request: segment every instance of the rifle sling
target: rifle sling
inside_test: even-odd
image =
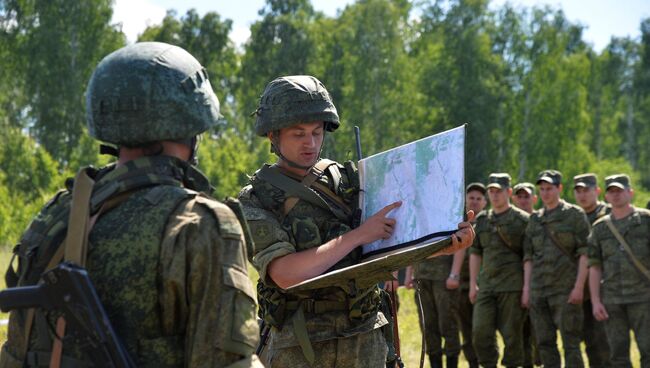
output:
[[[350,208],[336,195],[328,188],[316,182],[324,173],[329,167],[337,163],[329,160],[320,160],[300,182],[292,179],[293,176],[288,173],[282,173],[277,167],[265,166],[258,171],[257,175],[263,180],[267,181],[274,186],[282,190],[286,193],[287,197],[283,206],[283,212],[285,216],[296,205],[299,200],[304,200],[312,204],[332,212],[339,220],[348,222],[347,213],[351,213]],[[326,198],[341,207],[340,209],[331,205],[323,198]]]
[[[616,228],[611,219],[611,215],[606,216],[604,221],[612,233],[616,238],[626,253],[631,262],[640,273],[650,282],[650,272],[634,255],[631,249],[626,241],[620,233]]]
[[[495,225],[496,227],[498,236],[499,236],[506,248],[514,253],[519,257],[521,257],[521,254],[514,249],[511,243],[503,233],[500,226],[499,225]]]
[[[51,270],[66,258],[66,255],[72,258],[74,257],[84,264],[87,252],[87,244],[88,236],[97,219],[104,213],[114,208],[126,200],[132,192],[129,191],[121,193],[105,201],[95,215],[89,217],[89,208],[90,198],[94,181],[87,174],[85,169],[81,169],[75,179],[75,184],[82,183],[74,186],[70,214],[68,231],[63,242],[64,246],[59,246],[57,250],[47,265],[46,270]],[[35,315],[35,309],[31,308],[27,310],[24,333],[25,341],[23,356],[27,356],[30,337]],[[58,364],[60,366],[62,346],[58,348],[57,344],[60,344],[59,336],[63,336],[65,329],[65,322],[60,333],[59,329],[59,321],[61,316],[57,322],[57,336],[55,336],[53,348],[51,356],[50,366],[55,367],[58,365],[53,364],[55,358],[58,358]],[[87,203],[87,206],[75,206],[75,203]],[[72,233],[72,241],[67,241]],[[82,225],[85,231],[81,233]],[[79,215],[86,216],[85,220]],[[74,207],[84,207],[80,209]]]

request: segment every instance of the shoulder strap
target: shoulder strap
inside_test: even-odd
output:
[[[510,241],[504,234],[501,227],[497,224],[493,225],[496,227],[497,233],[502,242],[505,246],[506,248],[514,253],[521,258],[521,254],[514,249],[512,244]],[[496,218],[495,217],[494,213],[491,210],[488,215],[488,219],[491,221],[497,221],[492,219]]]
[[[560,243],[555,237],[552,232],[548,230],[546,224],[542,223],[540,223],[543,229],[546,236],[548,236],[551,241],[551,243],[555,245],[561,252],[569,258],[572,263],[576,263],[576,262],[575,258],[571,256],[568,252]]]
[[[605,216],[604,221],[612,233],[616,238],[625,251],[630,260],[637,270],[650,282],[650,272],[634,255],[631,249],[626,241],[620,233],[616,228],[611,219],[611,215],[607,215],[609,216]]]
[[[332,192],[332,196],[320,191],[311,190],[312,185],[324,173],[318,168],[313,170],[300,182],[296,181],[280,172],[277,168],[265,165],[255,174],[261,179],[267,181],[274,186],[282,190],[286,193],[287,199],[284,204],[283,212],[285,216],[296,205],[299,200],[304,200],[314,205],[330,211],[338,218],[343,221],[349,220],[343,210],[330,205],[323,197],[330,199],[338,205],[340,201]],[[327,167],[335,163],[331,162]]]

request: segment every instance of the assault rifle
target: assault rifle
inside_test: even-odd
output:
[[[136,366],[117,336],[110,322],[92,283],[85,269],[71,263],[66,262],[47,272],[42,275],[42,281],[39,285],[9,288],[0,292],[0,308],[4,313],[15,309],[38,308],[59,313],[65,318],[70,334],[64,338],[58,337],[79,346],[93,361],[94,366],[110,368],[132,368]]]

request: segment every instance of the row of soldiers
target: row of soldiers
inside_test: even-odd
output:
[[[543,365],[547,367],[561,367],[561,359],[556,342],[559,329],[564,351],[564,364],[568,367],[584,367],[580,344],[584,340],[589,367],[630,367],[630,329],[634,331],[643,367],[650,367],[650,215],[650,211],[632,206],[633,191],[629,176],[623,174],[608,176],[605,180],[605,203],[599,200],[600,190],[596,174],[581,174],[572,179],[577,206],[562,200],[562,173],[553,169],[538,173],[536,185],[526,182],[511,186],[511,176],[506,173],[492,173],[487,184],[471,183],[466,187],[466,208],[479,214],[474,222],[476,237],[466,256],[464,249],[454,255],[427,260],[416,265],[413,272],[407,272],[407,287],[412,285],[411,278],[419,282],[424,309],[424,328],[431,367],[441,367],[446,354],[446,367],[456,367],[460,350],[459,329],[463,337],[462,349],[470,367],[495,367],[500,363],[495,331],[500,331],[505,347],[501,364],[509,367]],[[543,205],[538,211],[533,208],[537,201],[536,186]],[[492,207],[486,210],[487,196]]]

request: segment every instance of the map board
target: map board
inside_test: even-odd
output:
[[[463,221],[464,207],[464,193],[465,125],[382,152],[359,161],[360,182],[362,191],[361,204],[364,220],[391,203],[401,200],[403,205],[387,214],[398,222],[392,237],[363,246],[364,258],[359,264],[328,272],[287,289],[293,291],[305,290],[336,285],[337,286],[363,287],[391,278],[391,272],[412,264],[440,251],[451,244],[450,235],[456,231],[459,223]]]

